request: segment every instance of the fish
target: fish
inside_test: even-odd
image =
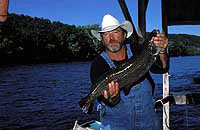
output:
[[[143,47],[140,52],[133,57],[132,57],[124,63],[109,71],[101,76],[100,77],[97,81],[96,83],[92,84],[95,89],[91,92],[85,97],[80,100],[79,104],[81,108],[84,113],[88,113],[89,109],[91,105],[97,98],[98,97],[102,95],[105,90],[108,90],[108,83],[110,83],[112,81],[118,82],[120,90],[125,87],[129,86],[136,82],[146,74],[149,70],[153,64],[156,60],[158,53],[159,55],[160,49],[160,48],[155,46],[152,40],[152,38],[156,36],[159,32],[159,30],[154,29],[143,42]]]

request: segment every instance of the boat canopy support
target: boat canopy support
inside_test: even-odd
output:
[[[194,94],[176,94],[170,95],[162,99],[156,101],[155,106],[156,109],[163,106],[163,104],[170,103],[168,104],[175,105],[184,105],[189,104],[187,105],[192,104],[200,104],[200,94],[192,93]]]

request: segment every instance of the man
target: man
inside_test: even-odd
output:
[[[103,96],[98,98],[100,105],[98,106],[100,113],[100,120],[102,124],[101,128],[104,130],[154,130],[159,129],[159,120],[156,119],[156,114],[154,111],[152,96],[152,90],[154,83],[149,73],[149,72],[138,81],[138,82],[127,88],[119,91],[119,83],[112,81],[108,84],[108,91],[104,91]],[[128,44],[129,40],[127,40],[131,35],[133,31],[133,27],[129,21],[125,21],[124,23],[120,24],[118,20],[109,14],[108,14],[103,17],[102,26],[102,30],[97,32],[93,30],[92,33],[95,37],[101,41],[104,48],[104,50],[100,55],[96,57],[91,66],[91,70],[90,74],[92,83],[96,83],[99,77],[103,74],[109,71],[110,69],[115,68],[119,65],[125,62],[132,56],[140,51],[141,44]],[[155,45],[161,48],[161,50],[156,62],[152,67],[151,71],[155,73],[164,73],[168,71],[168,57],[166,51],[165,51],[168,44],[168,40],[164,34],[157,34],[157,36],[152,39]],[[92,87],[91,91],[95,89]],[[137,87],[131,87],[136,86]]]

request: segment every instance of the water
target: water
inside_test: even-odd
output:
[[[1,66],[0,69],[0,129],[19,130],[69,130],[77,119],[81,123],[90,120],[97,119],[96,112],[89,116],[83,113],[78,106],[78,102],[80,98],[87,95],[89,91],[90,82],[89,78],[90,62],[80,62],[76,63],[65,63],[47,64],[25,65],[17,65]],[[171,93],[200,93],[200,84],[194,84],[192,78],[195,76],[200,76],[200,56],[194,56],[192,57],[181,57],[171,58],[170,81],[170,89]],[[199,121],[200,123],[200,105],[184,105],[180,106],[171,106],[170,121],[172,128],[177,130],[192,129],[196,130],[196,129],[200,128]],[[153,75],[157,85],[156,89],[155,98],[159,98],[162,97],[162,75]],[[162,113],[160,109],[159,113],[162,118]]]
[[[200,56],[195,56],[191,57],[178,57],[170,58],[170,73],[169,71],[170,77],[170,94],[188,94],[195,93],[200,94],[200,84],[195,84],[193,80],[193,77],[200,77]],[[199,121],[200,123],[200,105],[198,104],[196,105],[171,105],[170,108],[170,125],[172,130],[199,130],[200,128]],[[162,76],[153,74],[153,78],[155,79],[157,87],[156,88],[155,98],[157,99],[162,97]],[[162,112],[161,110],[159,111],[160,117],[162,117]],[[162,123],[162,118],[161,121]]]

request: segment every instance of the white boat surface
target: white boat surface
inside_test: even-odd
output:
[[[76,119],[73,129],[70,130],[102,130],[100,128],[101,122],[94,120],[89,121],[84,123],[80,125],[79,125],[77,120]]]

